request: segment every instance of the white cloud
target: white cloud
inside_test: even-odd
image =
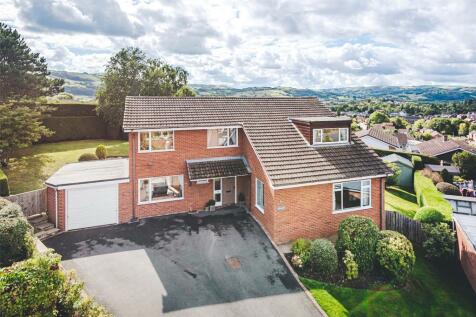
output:
[[[371,85],[455,84],[472,85],[476,84],[476,9],[471,0],[444,1],[440,0],[395,0],[391,2],[348,0],[296,1],[276,0],[250,1],[238,0],[225,1],[215,0],[194,1],[92,0],[39,1],[33,0],[0,0],[0,19],[17,28],[31,46],[47,58],[51,68],[79,71],[101,72],[111,55],[122,47],[133,45],[144,49],[150,56],[163,58],[188,70],[194,83],[235,85],[289,86],[312,88]]]

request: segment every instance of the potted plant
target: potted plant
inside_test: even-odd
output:
[[[207,211],[215,211],[215,204],[216,204],[215,200],[211,199],[207,202],[205,209]]]
[[[238,205],[243,206],[245,205],[245,196],[241,191],[238,195]]]

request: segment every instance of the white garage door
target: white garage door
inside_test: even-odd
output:
[[[83,228],[117,223],[118,215],[118,184],[108,184],[110,185],[95,186],[83,188],[67,189],[67,205],[66,214],[67,230]]]

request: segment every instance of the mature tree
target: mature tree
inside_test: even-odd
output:
[[[465,122],[463,122],[459,124],[458,131],[458,135],[461,136],[466,136],[469,132],[469,125]]]
[[[175,96],[180,97],[192,97],[196,96],[196,92],[191,88],[188,86],[182,86],[175,94]]]
[[[392,122],[395,128],[398,129],[403,129],[408,128],[406,127],[410,125],[408,122],[408,121],[401,117],[392,117],[391,119],[390,117],[390,122]]]
[[[429,132],[425,132],[420,135],[420,136],[422,140],[427,141],[432,139],[432,134]]]
[[[452,134],[453,132],[453,127],[450,119],[446,118],[433,118],[431,119],[425,123],[425,127],[431,129],[432,129],[441,133],[448,134]]]
[[[424,128],[425,123],[425,119],[420,119],[416,120],[413,124],[412,129],[414,131],[419,131],[419,130]]]
[[[23,103],[8,103],[0,104],[0,162],[3,167],[7,166],[13,152],[18,149],[30,146],[37,141],[43,136],[48,136],[52,134],[52,132],[42,125],[42,115],[39,107],[36,107],[31,104],[27,104],[22,102]]]
[[[374,111],[369,117],[369,122],[372,124],[379,124],[385,122],[389,122],[390,120],[389,118],[384,112],[380,111]]]
[[[474,122],[472,123],[471,124],[469,128],[469,131],[475,131],[476,129],[476,122]]]
[[[466,179],[472,179],[476,180],[476,155],[474,155],[468,152],[464,151],[463,152],[457,153],[452,156],[452,160],[460,169],[461,175]]]
[[[172,96],[178,93],[181,89],[187,85],[188,74],[183,68],[172,66],[159,59],[147,59],[145,53],[138,48],[128,47],[121,50],[111,58],[106,67],[106,71],[101,79],[101,83],[97,91],[98,104],[97,109],[98,113],[105,119],[108,124],[114,127],[121,127],[123,117],[125,101],[126,96],[130,95],[157,96]]]
[[[29,98],[33,99],[42,96],[51,96],[63,91],[64,80],[59,79],[53,79],[48,77],[50,74],[47,69],[46,60],[37,53],[33,53],[19,33],[15,30],[5,24],[0,22],[0,103],[10,100],[17,100],[23,98]]]

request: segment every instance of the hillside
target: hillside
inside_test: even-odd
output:
[[[375,98],[386,100],[398,101],[431,102],[459,101],[471,99],[476,99],[476,87],[438,86],[382,86],[364,87],[321,89],[316,90],[310,89],[301,89],[285,87],[258,87],[236,88],[222,86],[210,85],[192,84],[191,86],[196,90],[199,95],[206,96],[292,96],[297,97],[314,96],[326,101],[335,102],[342,102]],[[94,99],[96,89],[100,81],[100,74],[93,74],[63,71],[51,71],[53,77],[65,79],[65,91],[72,94],[78,99]]]

